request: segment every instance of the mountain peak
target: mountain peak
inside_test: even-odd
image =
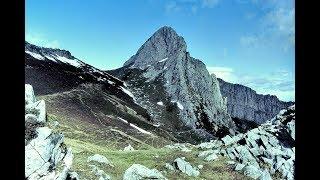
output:
[[[171,56],[175,54],[186,53],[187,46],[185,41],[183,37],[179,36],[173,28],[168,26],[163,26],[154,33],[139,49],[135,55],[130,58],[127,62],[125,62],[124,66],[130,66],[143,69],[149,65]]]
[[[169,26],[164,26],[162,27],[155,32],[153,36],[156,35],[162,35],[164,37],[171,37],[169,36],[179,37],[179,36],[173,28]]]

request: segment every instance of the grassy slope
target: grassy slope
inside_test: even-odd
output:
[[[101,164],[94,164],[103,170],[114,179],[122,179],[123,174],[128,167],[135,163],[142,164],[149,168],[155,168],[161,171],[166,171],[162,174],[169,179],[248,179],[248,178],[232,170],[226,163],[226,159],[220,156],[219,160],[212,162],[206,162],[197,157],[199,151],[195,149],[193,151],[188,153],[164,148],[154,148],[150,142],[146,143],[142,141],[136,142],[137,139],[124,133],[119,133],[112,131],[110,127],[102,128],[101,127],[91,123],[82,121],[76,124],[69,121],[63,117],[59,117],[52,114],[48,114],[48,122],[58,121],[59,125],[55,129],[55,131],[59,131],[63,133],[65,137],[65,142],[67,146],[72,148],[74,155],[73,169],[79,173],[81,179],[98,179],[91,171],[87,158],[92,155],[97,153],[105,156],[113,163],[114,167]],[[186,160],[194,166],[202,164],[204,168],[200,170],[200,176],[196,178],[187,176],[178,172],[171,172],[165,168],[165,163],[173,162],[176,157],[186,157]],[[130,143],[137,151],[128,152],[120,151],[123,147]],[[156,136],[153,140],[157,141]],[[107,136],[102,135],[107,133]]]

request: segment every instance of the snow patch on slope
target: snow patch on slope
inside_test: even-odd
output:
[[[141,128],[138,128],[140,127],[133,125],[135,124],[130,124],[130,126],[136,129],[142,133],[151,135],[152,133],[149,132]]]
[[[169,58],[165,58],[159,61],[157,62],[163,62],[167,60]]]
[[[108,83],[112,85],[116,84],[115,83],[115,82],[108,80],[107,81]]]
[[[182,110],[184,109],[184,106],[179,102],[175,101],[171,101],[172,103],[176,103],[179,109]]]
[[[56,61],[53,57],[49,56],[46,55],[45,57],[50,60],[56,62]]]
[[[80,67],[82,65],[75,59],[69,59],[65,57],[57,55],[56,54],[56,58],[62,62],[67,63],[71,65],[76,67]]]
[[[129,123],[127,123],[129,122],[124,119],[120,117],[117,118],[122,121],[127,124],[128,124],[132,127],[136,129],[142,133],[151,135],[152,133],[149,132],[133,124]]]
[[[162,106],[164,105],[162,101],[156,103],[159,105]]]
[[[44,60],[45,58],[41,55],[40,54],[28,51],[24,51],[35,58],[39,60]]]
[[[135,100],[135,98],[133,94],[128,90],[122,87],[121,86],[122,91],[131,97]]]

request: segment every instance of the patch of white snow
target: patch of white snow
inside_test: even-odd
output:
[[[177,102],[177,105],[179,109],[183,110],[184,109],[183,105],[179,102]]]
[[[173,103],[177,103],[178,108],[181,110],[185,109],[184,108],[183,106],[180,102],[174,101],[170,101]]]
[[[35,58],[40,60],[44,60],[45,58],[41,55],[40,54],[28,51],[24,51],[29,54]]]
[[[169,58],[165,58],[159,61],[157,62],[163,62],[167,60]]]
[[[69,59],[65,57],[57,55],[56,54],[56,58],[62,62],[67,63],[71,65],[76,67],[80,67],[82,65],[75,59]]]
[[[164,105],[162,101],[156,103],[159,105],[162,106]]]
[[[134,99],[135,99],[134,95],[128,90],[122,87],[121,88],[123,92],[124,92]]]
[[[128,124],[132,127],[145,134],[149,134],[149,135],[153,134],[143,129],[138,127],[139,126],[133,125],[135,124],[127,123],[129,122],[124,119],[120,117],[118,117],[118,119]]]
[[[46,55],[45,57],[50,60],[56,62],[56,61],[53,57],[49,56]]]
[[[117,118],[126,123],[127,123],[129,122],[120,117]]]
[[[116,84],[115,83],[115,82],[108,80],[107,81],[108,83],[112,85]]]
[[[138,127],[133,124],[130,123],[130,126],[133,127],[139,131],[145,134],[148,134],[150,135],[153,134],[143,129]]]

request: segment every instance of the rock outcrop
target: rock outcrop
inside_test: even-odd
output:
[[[243,85],[235,84],[230,83],[218,78],[220,87],[220,90],[223,97],[226,97],[227,103],[227,109],[232,118],[236,118],[241,120],[252,121],[258,124],[262,124],[276,115],[277,115],[280,110],[288,107],[294,104],[294,102],[284,102],[279,100],[276,96],[272,95],[266,95],[258,94],[252,89]]]
[[[220,133],[224,134],[233,133],[234,124],[227,112],[226,104],[221,95],[217,79],[211,77],[203,62],[190,56],[184,39],[180,36],[170,27],[165,26],[156,31],[127,62],[125,62],[124,67],[117,70],[113,70],[113,74],[125,80],[135,97],[137,97],[137,103],[146,108],[151,115],[153,120],[163,126],[168,126],[176,121],[180,120],[184,125],[193,129],[201,134],[220,136]],[[170,122],[164,122],[165,111],[171,111],[174,109],[178,114],[178,119],[171,119]]]
[[[142,165],[138,164],[134,164],[128,168],[125,172],[123,176],[123,180],[135,180],[150,179],[163,180],[167,180],[158,170],[154,169],[150,169]]]
[[[283,178],[284,179],[294,179],[295,149],[295,106],[293,105],[284,110],[281,111],[277,116],[256,128],[251,130],[246,133],[233,136],[227,136],[221,139],[197,145],[198,149],[207,149],[199,154],[200,157],[206,157],[216,153],[227,157],[236,162],[234,169],[242,172],[246,175],[254,179],[271,179],[271,175]]]
[[[73,158],[71,148],[67,148],[63,141],[64,136],[62,134],[53,132],[53,130],[45,126],[46,120],[45,102],[41,100],[36,102],[32,86],[26,83],[25,88],[25,178],[30,180],[41,179],[54,179],[58,180],[73,179],[79,179],[77,174],[71,171],[71,167]]]

